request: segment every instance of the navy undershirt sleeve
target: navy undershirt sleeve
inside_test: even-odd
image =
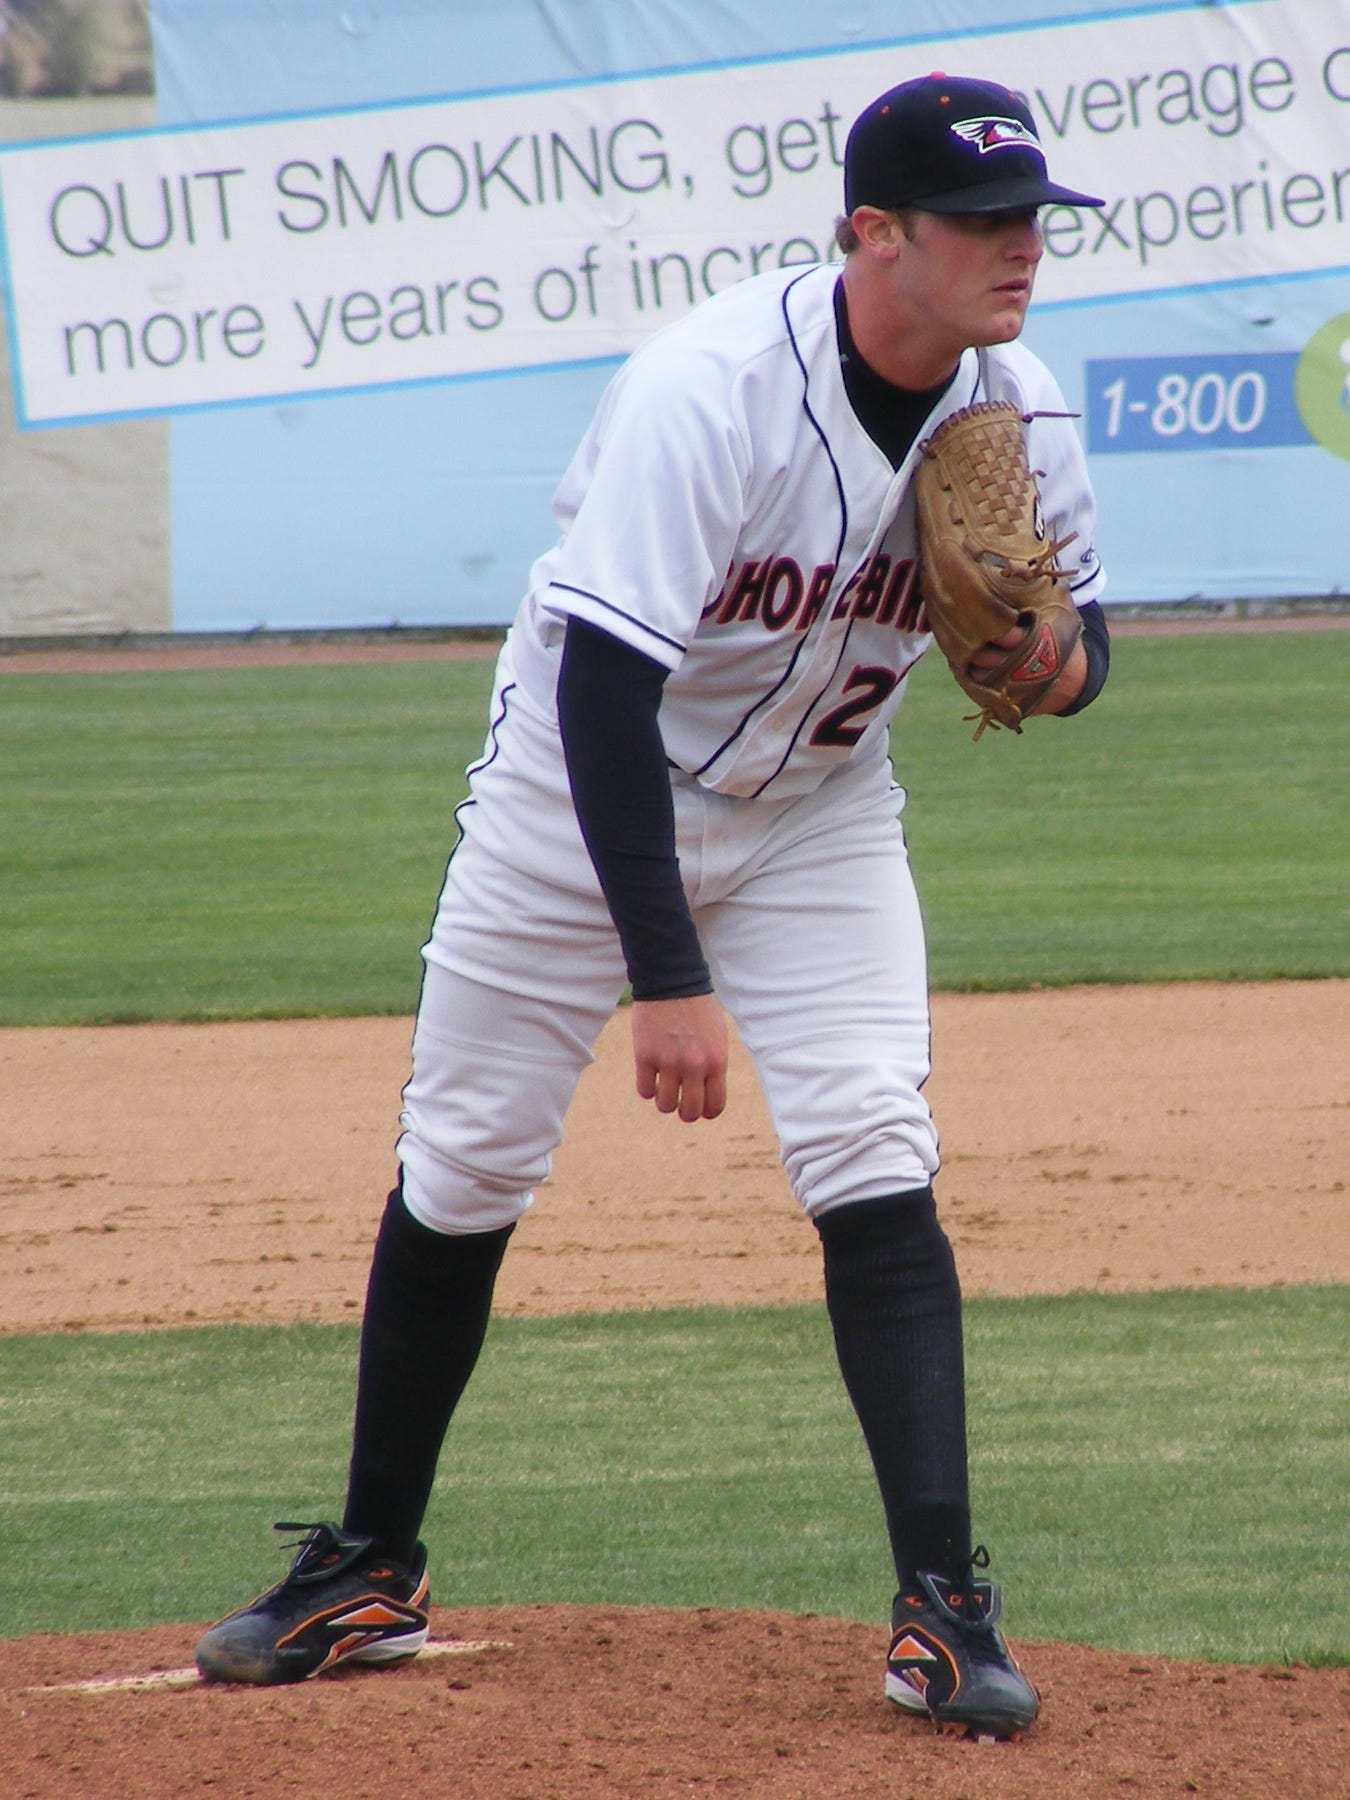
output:
[[[1109,634],[1103,609],[1097,601],[1090,601],[1079,609],[1083,628],[1082,640],[1087,660],[1087,672],[1082,690],[1072,704],[1057,714],[1047,716],[1068,717],[1082,711],[1098,696],[1104,686],[1109,670],[1110,648]]]
[[[682,885],[675,846],[674,810],[668,762],[657,718],[667,671],[660,663],[581,620],[567,623],[557,693],[560,727],[570,784],[581,831],[618,934],[635,1000],[690,997],[712,992],[712,983]]]

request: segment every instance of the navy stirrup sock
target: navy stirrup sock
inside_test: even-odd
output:
[[[838,1206],[815,1220],[823,1245],[826,1297],[841,1373],[864,1434],[880,1487],[899,1584],[912,1591],[919,1568],[958,1577],[971,1554],[960,1286],[950,1245],[938,1219],[930,1187]]]
[[[343,1528],[375,1539],[384,1553],[406,1564],[411,1563],[449,1420],[475,1366],[488,1324],[495,1281],[513,1226],[482,1233],[448,1236],[425,1227],[408,1212],[398,1187],[388,1197],[372,1260],[361,1338],[353,1448]]]

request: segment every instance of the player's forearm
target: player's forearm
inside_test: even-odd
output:
[[[1088,666],[1086,652],[1080,639],[1067,658],[1063,671],[1053,687],[1030,711],[1029,716],[1061,715],[1079,700],[1085,685]]]
[[[567,627],[557,695],[562,740],[579,824],[617,930],[635,999],[670,999],[709,994],[713,987],[683,889],[675,849],[674,817],[668,765],[657,719],[665,668],[604,632],[574,620]]]

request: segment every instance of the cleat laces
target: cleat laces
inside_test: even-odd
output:
[[[279,1588],[327,1580],[346,1571],[369,1554],[375,1544],[373,1538],[345,1533],[329,1522],[278,1522],[273,1527],[278,1532],[297,1532],[305,1534],[301,1539],[287,1546],[298,1552]]]

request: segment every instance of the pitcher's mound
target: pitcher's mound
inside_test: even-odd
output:
[[[1350,1670],[1218,1666],[1041,1643],[1015,1646],[1044,1699],[1042,1720],[1020,1743],[983,1745],[945,1736],[890,1706],[881,1695],[882,1629],[830,1619],[747,1612],[544,1606],[432,1611],[434,1653],[397,1668],[343,1670],[296,1687],[261,1690],[204,1686],[191,1675],[193,1627],[79,1637],[31,1637],[0,1644],[0,1762],[16,1800],[180,1800],[187,1795],[318,1797],[322,1800],[548,1800],[725,1795],[817,1800],[856,1795],[872,1800],[1051,1800],[1119,1795],[1338,1800],[1344,1793]]]

